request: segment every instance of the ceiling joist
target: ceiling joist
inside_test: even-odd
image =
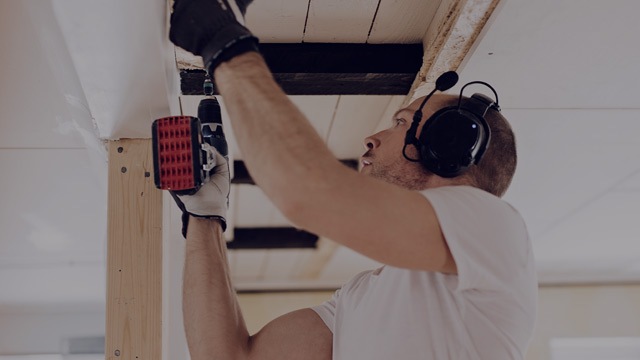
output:
[[[422,64],[423,51],[421,44],[360,44],[328,43],[299,43],[295,44],[260,44],[260,50],[275,79],[288,95],[407,95]],[[183,95],[203,95],[202,86],[205,74],[201,59],[177,48],[176,52],[181,80],[181,90]]]

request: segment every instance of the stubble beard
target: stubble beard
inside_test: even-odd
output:
[[[375,163],[371,165],[369,175],[380,180],[405,188],[405,189],[417,191],[426,189],[429,177],[433,175],[417,163],[416,166],[408,166],[399,162],[396,162],[391,164],[385,164]]]

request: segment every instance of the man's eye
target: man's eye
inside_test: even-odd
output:
[[[396,119],[395,125],[398,126],[405,124],[407,122],[403,119]]]

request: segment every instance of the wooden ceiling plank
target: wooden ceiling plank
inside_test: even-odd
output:
[[[274,0],[263,0],[253,2],[248,8],[245,18],[247,26],[263,43],[277,42],[296,43],[302,42],[308,6],[308,2],[304,1]]]
[[[501,0],[442,0],[440,5],[425,35],[423,42],[425,52],[423,65],[409,93],[407,101],[426,95],[432,90],[439,75],[449,70],[458,70],[465,58],[470,52],[476,40],[488,22],[490,17]]]
[[[311,0],[310,2],[306,28],[303,40],[305,42],[334,42],[357,43],[365,43],[367,39],[371,25],[374,19],[379,0],[342,1],[340,0]]]
[[[441,0],[434,0],[430,1],[422,0],[404,0],[400,1],[381,1],[378,11],[369,36],[367,42],[372,44],[379,43],[420,43],[424,36],[440,4]]]

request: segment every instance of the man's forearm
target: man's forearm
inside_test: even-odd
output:
[[[186,244],[186,256],[184,272],[183,297],[183,313],[186,336],[192,360],[209,359],[238,359],[245,358],[248,352],[249,336],[239,308],[235,292],[230,280],[224,240],[221,226],[219,220],[201,219],[192,217],[189,222]]]
[[[330,176],[343,168],[326,146],[323,140],[300,111],[288,98],[274,80],[268,68],[259,54],[250,52],[238,56],[216,68],[215,73],[216,85],[224,99],[227,110],[232,120],[233,132],[243,153],[243,157],[255,181],[281,210],[286,210],[288,200],[299,198],[309,201],[315,187],[326,187],[330,182]]]

